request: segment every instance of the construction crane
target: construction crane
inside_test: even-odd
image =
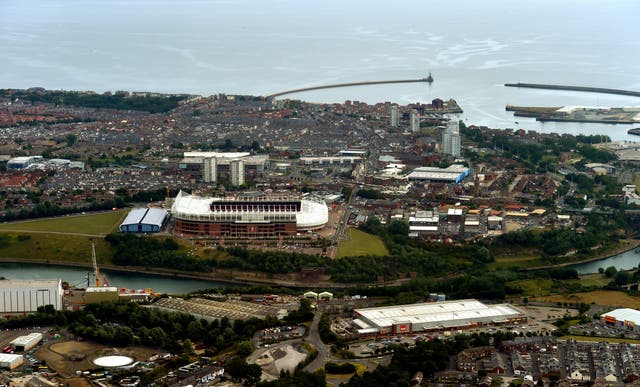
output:
[[[101,285],[99,269],[97,263],[96,255],[95,250],[95,245],[96,244],[92,243],[92,261],[94,270],[95,278],[95,285],[96,287],[100,287]]]

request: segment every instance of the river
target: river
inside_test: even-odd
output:
[[[640,261],[640,249],[633,249],[611,257],[601,260],[578,264],[571,267],[576,269],[579,274],[585,274],[598,273],[599,268],[605,269],[610,266],[614,266],[619,270],[628,270],[639,267]]]
[[[119,272],[101,268],[101,274],[105,276],[111,285],[121,288],[140,289],[150,288],[158,293],[181,294],[202,289],[226,287],[229,285],[218,282],[202,280],[169,277],[139,273]],[[74,267],[31,264],[0,263],[0,276],[9,279],[61,279],[76,287],[87,287],[86,275],[91,270],[87,268],[78,268]]]
[[[640,105],[640,98],[579,92],[506,88],[502,84],[512,82],[549,83],[640,90],[640,45],[639,0],[545,0],[525,1],[498,0],[422,1],[400,0],[307,1],[291,0],[24,0],[0,2],[0,45],[2,49],[0,88],[40,86],[53,89],[111,91],[120,90],[198,93],[204,95],[222,93],[265,95],[285,90],[333,83],[420,78],[431,72],[436,80],[431,84],[382,85],[313,91],[290,96],[316,102],[341,102],[352,99],[371,103],[389,101],[400,103],[429,102],[435,97],[456,99],[464,110],[462,118],[466,123],[501,128],[523,128],[545,132],[607,134],[617,140],[638,140],[626,133],[632,125],[620,125],[538,122],[531,118],[514,118],[504,105],[547,106],[581,105],[594,106],[619,106]]]

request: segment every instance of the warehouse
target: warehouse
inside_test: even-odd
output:
[[[168,211],[163,209],[153,208],[134,208],[129,213],[123,222],[120,226],[120,232],[131,232],[135,233],[140,232],[144,233],[159,232],[165,224],[168,217]]]
[[[457,164],[453,164],[446,168],[430,167],[420,167],[415,169],[405,177],[408,181],[417,182],[446,183],[449,184],[458,184],[471,173],[470,168]]]
[[[17,337],[17,338],[10,342],[11,347],[16,351],[26,352],[33,348],[41,342],[43,338],[43,333],[30,333],[32,334]]]
[[[13,370],[18,367],[24,363],[24,358],[22,355],[14,354],[8,354],[0,353],[0,369],[6,369]]]
[[[455,329],[494,324],[500,324],[526,321],[526,315],[514,307],[508,304],[486,305],[474,299],[424,303],[373,308],[359,309],[354,311],[354,323],[358,328],[359,334],[392,334]]]
[[[601,321],[608,325],[612,325],[623,329],[629,331],[640,331],[640,311],[634,309],[626,308],[616,309],[607,313],[601,315]]]
[[[28,313],[37,311],[38,306],[52,305],[57,310],[62,310],[62,299],[63,293],[61,280],[0,280],[0,313]]]

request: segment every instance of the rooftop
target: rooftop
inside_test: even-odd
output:
[[[607,313],[605,313],[601,316],[607,316],[614,317],[618,321],[632,321],[636,325],[640,325],[640,311],[634,309],[626,308],[616,309]]]
[[[508,317],[517,316],[523,313],[508,304],[490,305],[486,305],[474,299],[461,300],[413,304],[383,307],[377,308],[368,308],[355,310],[356,314],[364,317],[381,327],[388,326],[399,323],[410,323],[414,324],[423,323],[436,323],[444,325],[452,325],[449,323],[458,321],[479,318],[494,318],[497,320],[502,320]]]
[[[61,285],[61,280],[57,279],[32,279],[28,280],[18,279],[15,280],[7,279],[5,280],[0,280],[0,289],[26,288],[48,288],[57,287]]]

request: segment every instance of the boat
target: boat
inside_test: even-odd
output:
[[[636,135],[640,136],[640,128],[633,128],[628,130],[628,134],[635,135]]]

